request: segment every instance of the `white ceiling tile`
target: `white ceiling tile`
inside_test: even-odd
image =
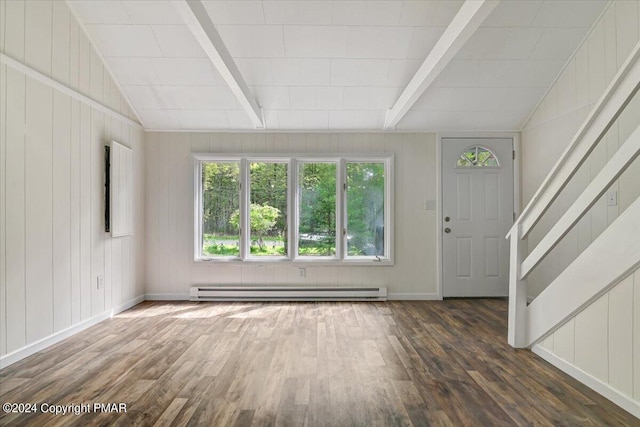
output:
[[[304,116],[302,111],[284,110],[279,110],[277,113],[278,117],[278,121],[279,129],[304,129]]]
[[[298,24],[317,25],[328,25],[332,23],[332,2],[323,0],[321,1],[298,1]]]
[[[187,130],[204,129],[226,129],[230,128],[229,120],[227,112],[222,110],[181,110],[172,112],[179,118],[182,128]]]
[[[540,59],[544,60],[563,59],[568,59],[585,35],[588,29],[586,28],[547,28],[544,31],[538,43],[530,56],[530,59]]]
[[[374,129],[380,129],[384,121],[384,112],[380,111],[329,111],[329,128],[339,130],[351,130]]]
[[[402,88],[396,87],[389,88],[387,87],[345,87],[343,93],[343,104],[342,106],[344,110],[384,110],[391,108],[400,95]]]
[[[308,110],[317,108],[316,89],[315,87],[290,87],[289,90],[290,105],[290,109],[295,110]]]
[[[159,92],[168,109],[188,109],[195,110],[199,109],[208,110],[231,109],[237,109],[238,107],[235,96],[228,87],[224,86],[163,86],[159,88]]]
[[[156,84],[159,82],[159,78],[154,67],[153,66],[150,59],[146,58],[108,58],[107,61],[110,69],[115,76],[118,82],[122,85],[147,85]]]
[[[586,1],[572,0],[568,1],[564,0],[547,0],[542,5],[532,25],[542,27],[580,27],[589,28],[600,14],[608,2],[607,1],[587,0]]]
[[[123,3],[133,24],[183,24],[183,20],[169,1],[148,0],[128,0]]]
[[[405,58],[407,57],[413,34],[413,28],[407,27],[367,27],[350,27],[348,31],[347,56],[354,58]]]
[[[329,111],[303,111],[303,125],[304,129],[322,129],[320,130],[328,129],[329,115]]]
[[[389,75],[391,60],[381,59],[333,59],[331,62],[331,86],[385,86]]]
[[[404,1],[403,4],[400,21],[400,25],[405,26],[432,26],[436,13],[437,1]]]
[[[248,85],[273,85],[274,78],[270,59],[252,58],[236,58],[235,62],[238,68]]]
[[[405,86],[415,74],[423,62],[423,60],[409,59],[404,60],[391,60],[386,86]]]
[[[462,0],[439,0],[437,4],[436,12],[432,24],[434,26],[448,26],[451,22],[460,9],[464,1]]]
[[[186,25],[154,25],[152,28],[162,52],[165,57],[182,57],[193,58],[206,57],[204,52]]]
[[[203,1],[204,6],[208,13],[214,24],[218,25],[229,24],[265,24],[265,19],[262,5],[262,1],[235,1]]]
[[[87,28],[101,53],[105,58],[112,57],[161,57],[162,53],[150,26],[134,25],[87,25]]]
[[[287,57],[322,58],[338,58],[346,56],[347,46],[347,27],[339,26],[330,27],[324,26],[284,26],[284,37]]]
[[[227,26],[221,25],[217,27],[225,45],[232,57],[250,57],[254,58],[265,57],[284,57],[284,47],[282,26],[278,25],[241,25]]]
[[[165,95],[161,86],[139,85],[124,85],[123,89],[128,98],[136,109],[168,109],[170,104]]]
[[[414,31],[411,41],[408,53],[408,58],[419,58],[424,60],[431,51],[444,32],[445,28],[443,27],[417,27]]]
[[[481,27],[476,32],[460,51],[456,58],[463,59],[526,59],[531,55],[541,37],[544,30],[537,28],[531,28],[527,27],[521,28],[487,27]]]
[[[273,73],[274,84],[278,86],[322,86],[330,84],[331,68],[331,61],[327,59],[310,59],[274,58],[270,60]]]
[[[532,109],[542,97],[546,91],[546,88],[512,88],[508,89],[504,104],[501,110],[508,111],[516,110],[521,111],[531,111]]]
[[[104,1],[100,0],[88,1],[71,1],[70,4],[77,13],[81,21],[85,24],[131,24],[132,22],[122,1],[106,0]]]
[[[333,1],[332,22],[335,25],[366,25],[367,11],[367,1]]]
[[[501,87],[502,78],[509,68],[512,61],[504,60],[459,60],[453,59],[432,85],[436,86],[457,87]]]
[[[453,88],[429,87],[415,103],[411,110],[414,111],[449,111],[452,109],[451,102],[455,89]]]
[[[227,110],[227,114],[230,128],[233,129],[255,129],[255,127],[244,110]]]
[[[266,24],[286,24],[293,25],[298,24],[298,2],[286,0],[288,1],[269,1],[263,2],[264,14]]]
[[[227,85],[208,58],[152,58],[150,61],[161,85]]]
[[[136,110],[146,130],[160,130],[175,129],[173,130],[181,129],[180,119],[175,112],[168,110],[148,110],[137,108]]]
[[[507,87],[522,87],[522,86],[547,88],[553,81],[562,68],[565,62],[564,60],[538,60],[526,60],[524,61],[511,61],[506,64],[507,71],[502,76],[500,86]]]
[[[289,91],[289,87],[263,86],[251,86],[250,89],[259,105],[264,109],[267,110],[290,109]]]
[[[278,118],[278,111],[274,110],[265,110],[263,111],[265,123],[267,129],[278,129],[280,128]]]
[[[451,98],[451,110],[456,111],[482,111],[486,110],[490,111],[497,110],[501,110],[509,89],[505,88],[456,88]]]
[[[481,26],[490,27],[521,27],[530,26],[533,22],[543,2],[540,0],[528,0],[526,1],[501,1],[498,5],[483,22]]]
[[[366,24],[369,25],[385,25],[394,26],[399,24],[402,11],[403,2],[394,0],[390,1],[380,1],[369,1],[367,5]]]
[[[343,87],[316,87],[316,92],[317,108],[324,110],[336,110],[341,108],[343,96]]]

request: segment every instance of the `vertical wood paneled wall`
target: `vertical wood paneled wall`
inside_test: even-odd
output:
[[[628,397],[640,403],[640,269],[638,269],[558,329],[541,343],[543,347],[562,359],[584,371]]]
[[[436,200],[436,142],[434,134],[292,134],[172,133],[147,133],[146,138],[146,285],[146,294],[152,298],[170,298],[188,295],[191,284],[273,285],[344,286],[388,286],[390,295],[405,298],[437,298],[436,269],[436,210],[425,210],[425,200]],[[395,153],[395,266],[384,267],[352,266],[315,266],[307,264],[306,278],[299,278],[298,265],[194,263],[193,258],[193,165],[192,156],[193,152],[236,153],[271,153],[285,156],[291,153]]]
[[[144,131],[103,113],[12,68],[1,63],[0,73],[0,355],[5,355],[125,303],[144,293],[143,244]],[[130,118],[135,119],[87,38],[63,1],[1,1],[0,6],[0,52]],[[134,236],[115,239],[104,232],[104,144],[113,138],[134,149],[136,214]],[[104,276],[104,288],[97,288],[97,276]]]
[[[636,0],[617,0],[612,2],[549,91],[523,128],[521,136],[522,152],[522,203],[526,205],[571,140],[581,124],[610,83],[640,38],[640,2]],[[612,222],[640,195],[640,158],[611,186],[611,191],[617,191],[618,206],[608,206],[604,195],[589,212],[531,274],[527,280],[529,296],[534,298],[589,245]],[[599,172],[607,161],[640,123],[640,94],[636,94],[633,100],[611,128],[561,194],[531,233],[528,241],[529,249],[533,248]]]

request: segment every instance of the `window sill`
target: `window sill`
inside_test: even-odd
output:
[[[208,265],[212,264],[241,266],[244,265],[277,265],[305,267],[318,266],[332,266],[336,267],[355,266],[367,266],[371,267],[382,266],[394,266],[394,261],[389,259],[382,259],[379,261],[376,259],[362,259],[364,260],[350,259],[341,260],[335,259],[298,259],[294,260],[281,258],[282,259],[258,259],[254,258],[243,260],[236,258],[221,258],[217,259],[211,258],[193,259],[194,265]]]

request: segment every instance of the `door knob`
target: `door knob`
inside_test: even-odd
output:
[[[449,222],[450,221],[450,217],[448,216],[444,218],[445,222]]]
[[[450,228],[446,228],[444,229],[445,233],[450,233],[451,231],[451,229]]]

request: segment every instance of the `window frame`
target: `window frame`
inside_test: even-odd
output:
[[[284,155],[246,153],[240,154],[193,153],[194,189],[194,233],[193,262],[198,263],[284,264],[328,266],[349,265],[394,266],[394,155],[390,153],[368,154],[343,153],[335,154],[313,154],[307,153]],[[385,256],[347,256],[347,226],[347,163],[384,163],[385,182],[384,217],[384,244]],[[241,228],[239,237],[240,247],[239,256],[205,256],[202,251],[202,240],[203,190],[202,181],[203,163],[223,163],[238,162],[239,167],[240,191],[239,195]],[[288,244],[286,256],[256,256],[250,254],[250,221],[249,217],[250,197],[250,163],[287,163],[287,212]],[[298,255],[299,223],[299,165],[306,163],[336,163],[336,245],[335,256],[302,256]]]

